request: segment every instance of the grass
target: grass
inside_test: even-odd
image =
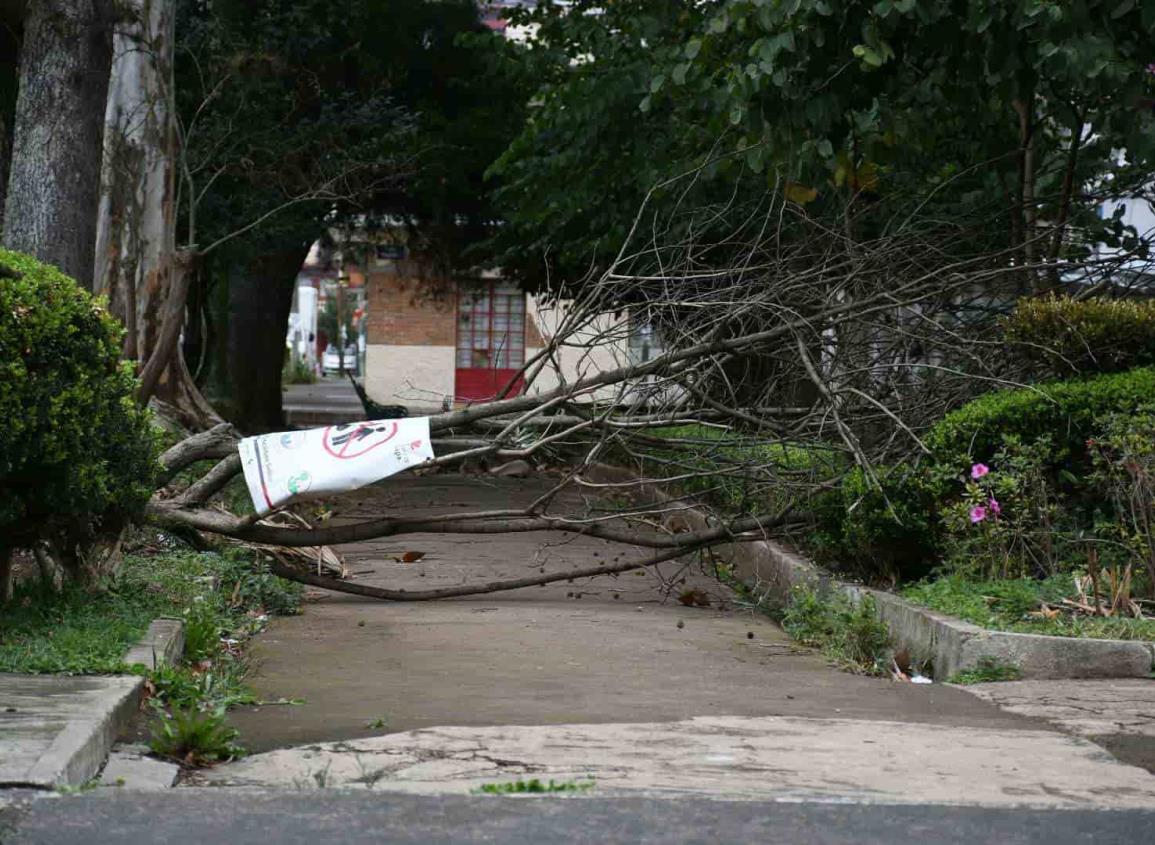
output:
[[[1019,668],[1010,664],[1001,663],[990,657],[980,658],[978,665],[974,668],[957,673],[948,680],[949,683],[965,685],[989,682],[1001,682],[1018,680],[1023,676]]]
[[[25,584],[0,616],[0,671],[28,673],[105,674],[127,671],[121,655],[144,634],[150,621],[159,616],[183,616],[189,623],[189,653],[202,655],[216,644],[222,631],[238,631],[250,623],[248,612],[259,609],[274,613],[292,612],[302,590],[263,571],[254,571],[251,556],[236,549],[219,554],[169,551],[154,555],[127,555],[117,578],[89,591],[71,583],[58,593],[47,592],[38,584]]]
[[[1058,575],[1044,580],[1020,579],[973,581],[958,575],[950,575],[908,586],[902,590],[902,596],[916,603],[989,629],[1012,632],[1074,637],[1134,640],[1155,640],[1155,619],[1148,618],[1075,616],[1065,613],[1050,619],[1029,616],[1044,602],[1056,605],[1074,592],[1071,575]]]
[[[595,782],[592,778],[588,780],[555,782],[552,778],[547,783],[535,778],[527,781],[520,780],[502,783],[491,783],[481,784],[476,793],[494,795],[531,794],[576,793],[587,791],[595,786]]]
[[[885,673],[887,660],[893,650],[888,628],[876,618],[873,599],[866,596],[856,603],[840,591],[833,590],[822,592],[810,587],[800,587],[795,590],[782,618],[783,627],[797,641],[820,649],[829,658],[843,668],[864,674],[880,675]]]
[[[643,458],[645,474],[669,477],[698,472],[707,473],[680,481],[679,486],[686,494],[696,494],[705,501],[729,513],[765,512],[783,507],[790,500],[792,481],[811,483],[836,477],[845,464],[841,453],[752,435],[730,429],[697,424],[649,428],[643,432],[646,436],[670,441],[669,448],[639,441],[631,444],[631,449]]]
[[[185,620],[185,665],[161,667],[147,674],[147,688],[152,716],[150,746],[155,753],[189,765],[202,765],[242,754],[235,731],[226,724],[224,714],[229,707],[256,701],[244,682],[248,667],[240,645],[260,629],[268,615],[295,613],[302,597],[301,586],[274,577],[246,550],[231,548],[218,553],[182,551],[168,545],[150,554],[127,554],[117,578],[88,591],[71,584],[56,594],[36,585],[25,585],[0,616],[0,671],[31,673],[103,674],[133,671],[122,662],[123,653],[142,636],[151,621],[158,616],[176,616]]]

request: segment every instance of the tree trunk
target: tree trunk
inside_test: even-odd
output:
[[[307,254],[307,245],[261,256],[252,260],[230,279],[229,292],[228,357],[229,381],[234,402],[233,422],[243,430],[253,432],[275,430],[283,425],[281,378],[289,313],[297,274]]]
[[[8,248],[22,251],[55,265],[89,289],[92,283],[105,105],[112,54],[112,0],[39,0],[30,4],[25,23],[19,74],[19,88],[13,131],[13,149],[4,216],[3,244]]]
[[[113,312],[127,328],[125,356],[144,365],[155,346],[160,326],[159,316],[168,298],[171,272],[170,261],[175,245],[174,188],[174,138],[169,99],[172,72],[173,10],[170,0],[131,0],[131,14],[115,31],[113,67],[107,97],[102,177],[94,271],[94,291],[107,295]]]
[[[16,31],[19,22],[6,21],[0,14],[0,233],[3,232],[4,208],[11,156],[12,126],[17,87],[19,52],[19,38]]]
[[[175,13],[173,0],[129,0],[128,14],[115,31],[112,72],[108,90],[101,185],[94,267],[94,290],[108,296],[111,310],[126,326],[125,357],[139,364],[142,383],[137,397],[144,403],[154,395],[174,408],[181,423],[195,429],[220,421],[193,383],[181,356],[178,342],[183,325],[188,278],[197,255],[175,249],[175,136],[171,106]]]

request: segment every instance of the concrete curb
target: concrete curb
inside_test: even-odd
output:
[[[43,789],[82,786],[95,775],[106,760],[116,740],[127,727],[140,705],[145,678],[133,675],[90,676],[19,675],[0,675],[0,695],[6,711],[0,715],[0,787],[29,787]],[[144,665],[150,668],[176,662],[183,650],[184,634],[181,620],[155,619],[142,639],[126,652],[124,660],[130,665]]]
[[[807,585],[840,589],[855,601],[871,596],[878,618],[887,625],[898,647],[906,649],[916,660],[932,660],[935,680],[944,681],[985,661],[1017,667],[1023,679],[1073,679],[1149,677],[1155,664],[1155,642],[1073,638],[989,630],[913,604],[894,594],[842,582],[807,558],[768,539],[720,546],[719,555],[730,562],[734,576],[758,598],[784,608],[796,587]],[[598,483],[625,484],[638,481],[636,476],[621,468],[597,464],[587,477]],[[680,520],[690,531],[708,525],[708,515],[688,505],[665,518],[668,526]],[[670,498],[652,485],[644,483],[635,488],[654,501],[671,502]]]
[[[143,665],[148,671],[164,665],[172,665],[178,662],[184,650],[184,626],[182,620],[162,617],[152,621],[143,638],[125,653],[124,662],[130,666]]]

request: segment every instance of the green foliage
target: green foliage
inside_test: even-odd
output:
[[[820,648],[826,656],[848,669],[869,674],[880,674],[892,649],[888,628],[876,616],[874,601],[869,595],[864,595],[857,601],[853,601],[842,591],[822,591],[808,587],[800,587],[795,590],[785,611],[782,622],[784,629],[795,639],[802,643]]]
[[[990,657],[984,657],[979,660],[978,665],[974,668],[960,672],[949,679],[949,683],[965,685],[989,682],[997,682],[1012,681],[1020,679],[1022,675],[1021,670],[1010,664],[1001,663]]]
[[[910,579],[924,576],[933,564],[941,530],[934,513],[938,490],[926,472],[917,467],[874,467],[873,478],[857,467],[846,474],[839,489],[819,497],[816,503],[816,535],[812,538],[817,554],[829,565],[872,579],[882,577]]]
[[[1050,296],[1052,297],[1022,299],[1002,324],[1011,351],[1021,358],[1034,375],[1048,377],[1121,371],[1155,363],[1155,300],[1090,299]]]
[[[127,555],[118,575],[94,593],[69,584],[58,593],[45,593],[39,584],[23,584],[0,618],[0,672],[98,674],[124,672],[123,652],[141,637],[154,617],[191,615],[196,622],[192,646],[201,655],[217,655],[220,632],[242,637],[259,623],[251,613],[294,613],[301,596],[300,586],[276,579],[247,553],[232,549],[223,554],[175,551],[153,556]]]
[[[20,254],[0,249],[0,271],[16,278],[0,277],[0,417],[5,421],[0,436],[0,547],[30,546],[39,539],[53,538],[70,548],[116,531],[148,501],[157,467],[155,438],[147,412],[133,404],[135,380],[128,365],[119,361],[122,330],[101,304],[55,268]]]
[[[594,787],[594,779],[579,781],[555,781],[551,778],[547,783],[535,778],[527,781],[521,780],[510,782],[482,784],[476,791],[480,794],[498,795],[525,794],[569,793],[588,791]]]
[[[539,35],[516,60],[535,78],[534,107],[523,131],[493,168],[506,181],[499,197],[510,223],[496,235],[511,268],[549,261],[574,277],[616,255],[644,198],[671,240],[703,223],[691,210],[728,206],[745,215],[770,187],[817,216],[833,217],[853,202],[859,226],[900,227],[918,202],[932,220],[984,220],[969,243],[982,250],[1022,245],[1026,222],[1019,190],[1022,103],[1031,104],[1028,125],[1034,158],[1032,207],[1041,221],[1061,220],[1080,236],[1065,239],[1059,226],[1036,249],[1079,255],[1097,240],[1133,245],[1137,236],[1115,215],[1099,216],[1097,196],[1070,187],[1109,182],[1123,193],[1146,178],[1155,150],[1152,113],[1132,104],[1152,98],[1155,81],[1147,71],[1155,37],[1155,7],[1148,3],[958,0],[806,0],[701,4],[684,0],[577,1],[526,9],[521,20],[539,25]],[[693,179],[670,186],[665,181],[700,166]],[[1063,183],[1068,160],[1074,165],[1070,181]],[[1072,159],[1071,138],[1081,142]]]
[[[316,373],[306,360],[290,353],[286,357],[282,375],[282,384],[314,384],[317,379]]]
[[[1013,435],[1006,435],[1003,448],[994,455],[990,467],[979,462],[965,469],[961,494],[941,503],[939,509],[946,534],[943,550],[946,560],[944,566],[951,571],[968,573],[983,578],[1005,578],[1027,576],[1045,577],[1070,568],[1073,545],[1073,515],[1050,469],[1053,453],[1051,437],[1044,436],[1027,445]]]
[[[1133,415],[1114,414],[1102,420],[1099,434],[1089,441],[1093,459],[1095,487],[1110,504],[1115,519],[1098,530],[1104,540],[1117,545],[1130,562],[1145,569],[1149,587],[1155,592],[1155,406],[1148,406]]]
[[[1063,614],[1052,617],[1028,615],[1040,609],[1042,602],[1058,605],[1073,592],[1071,575],[1058,575],[1043,579],[1022,578],[983,580],[972,580],[958,573],[908,586],[902,590],[902,596],[916,603],[989,629],[1060,636],[1115,639],[1155,640],[1155,619],[1145,618],[1076,616]]]
[[[152,733],[150,747],[154,754],[179,761],[186,765],[195,766],[231,759],[244,754],[244,749],[236,744],[237,731],[227,724],[223,710],[205,712],[194,707],[186,708],[176,707],[170,713],[159,716]]]
[[[1071,461],[1086,453],[1085,441],[1094,432],[1097,420],[1113,413],[1131,413],[1155,397],[1155,368],[1141,368],[1125,372],[1043,384],[1030,388],[998,391],[984,395],[946,416],[929,431],[924,439],[940,466],[959,467],[978,461],[989,461],[1002,446],[1006,435],[1015,435],[1028,443],[1049,435],[1053,440],[1055,461]]]
[[[679,477],[678,488],[732,515],[746,515],[772,512],[786,506],[792,494],[792,486],[829,480],[836,477],[843,463],[841,454],[835,451],[747,434],[728,427],[694,424],[646,429],[636,438],[625,437],[621,442],[625,447],[617,458],[627,463],[638,462],[638,469],[645,476]]]

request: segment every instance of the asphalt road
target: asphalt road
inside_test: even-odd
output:
[[[1155,826],[1155,811],[1124,811],[996,809],[970,807],[731,802],[694,798],[496,797],[425,797],[390,794],[323,792],[258,793],[228,790],[181,790],[167,793],[97,794],[45,798],[0,811],[0,841],[7,845],[92,845],[162,842],[171,845],[214,843],[421,843],[507,843],[513,845],[548,843],[765,843],[873,845],[963,843],[1048,843],[1129,843],[1148,841]]]

